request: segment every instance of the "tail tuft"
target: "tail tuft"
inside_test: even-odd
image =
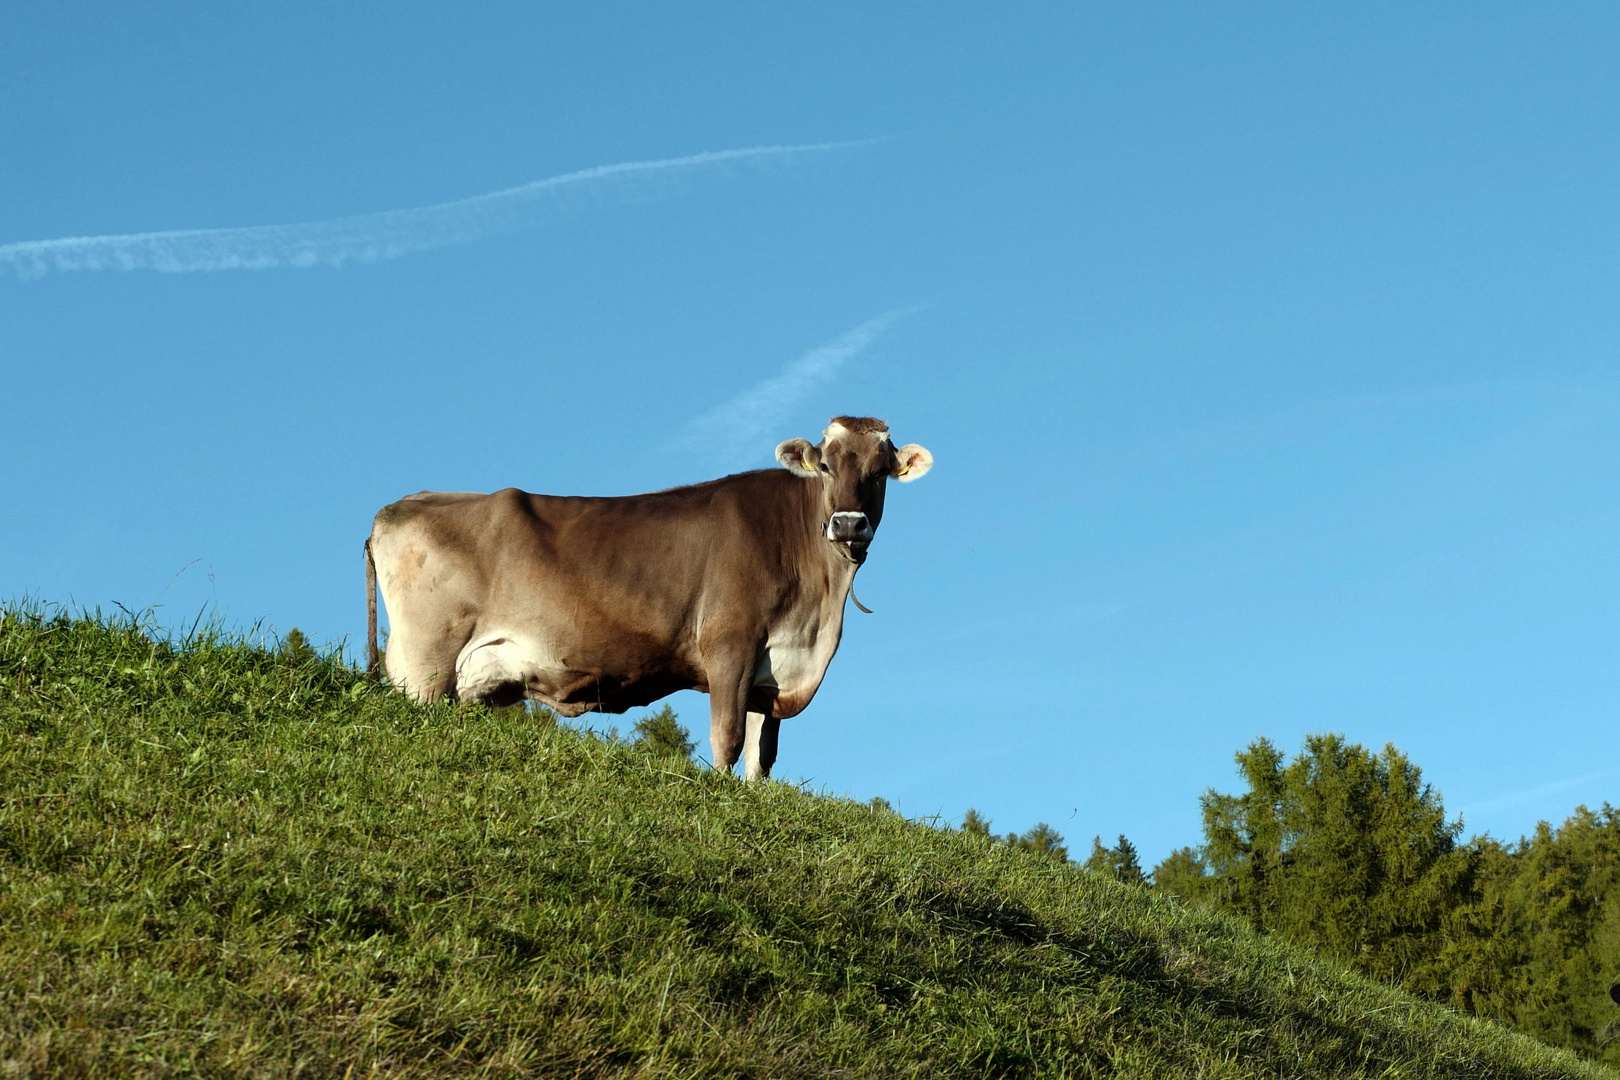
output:
[[[376,571],[369,536],[364,546],[365,550],[366,584],[367,598],[367,634],[366,667],[368,674],[374,679],[380,679],[381,673],[378,644]]]

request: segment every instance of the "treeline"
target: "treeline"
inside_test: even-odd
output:
[[[1232,912],[1265,931],[1308,945],[1362,972],[1611,1065],[1620,1065],[1620,813],[1606,802],[1598,812],[1581,807],[1558,828],[1543,822],[1530,837],[1506,844],[1488,836],[1461,840],[1462,820],[1447,818],[1440,794],[1422,780],[1421,770],[1391,745],[1376,753],[1329,734],[1312,736],[1292,760],[1263,738],[1236,755],[1246,791],[1231,795],[1209,791],[1201,798],[1204,844],[1176,851],[1145,873],[1133,845],[1122,835],[1112,847],[1094,839],[1085,868]],[[1062,858],[1062,837],[1043,823],[1025,834],[994,837],[982,816],[970,810],[963,829]]]

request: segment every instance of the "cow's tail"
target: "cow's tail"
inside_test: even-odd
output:
[[[364,545],[365,559],[367,606],[367,632],[366,665],[367,673],[374,679],[379,678],[381,673],[378,645],[377,595],[377,583],[376,572],[369,536]]]

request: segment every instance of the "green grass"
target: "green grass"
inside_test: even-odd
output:
[[[1514,1077],[1614,1077],[1563,1053],[1353,976],[1220,917],[1038,857],[777,783],[752,786],[508,711],[410,704],[331,659],[291,657],[206,633],[179,647],[155,641],[135,626],[13,608],[0,617],[0,1076],[773,1076]]]

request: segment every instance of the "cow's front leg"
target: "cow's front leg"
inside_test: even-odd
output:
[[[752,650],[734,648],[722,651],[716,650],[705,657],[710,687],[711,709],[710,741],[713,754],[713,768],[731,771],[741,755],[745,739],[748,692],[752,686],[754,663]]]
[[[777,756],[778,738],[781,720],[761,713],[747,712],[746,717],[746,738],[744,755],[745,765],[745,778],[749,781],[756,781],[768,778]]]

